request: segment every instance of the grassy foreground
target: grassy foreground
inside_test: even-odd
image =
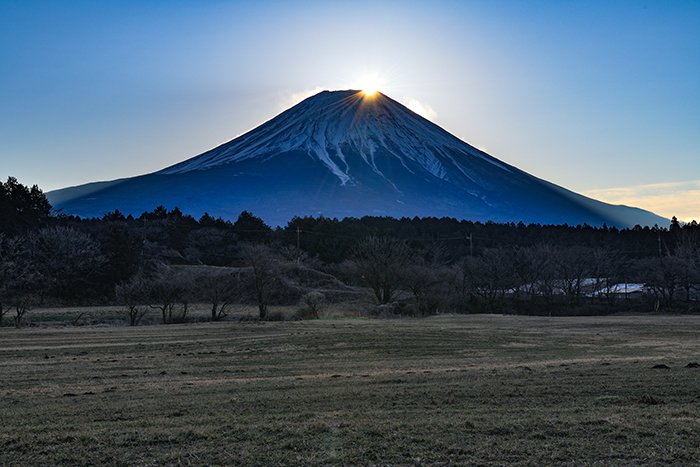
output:
[[[297,322],[235,322],[139,327],[84,327],[0,329],[0,465],[83,464],[468,464],[593,464],[696,464],[700,462],[700,368],[686,368],[687,363],[700,361],[700,316],[647,316],[556,318],[479,315],[397,320],[340,319]]]

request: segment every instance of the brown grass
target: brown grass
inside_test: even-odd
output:
[[[574,318],[550,318],[485,315],[471,316],[443,316],[426,319],[383,320],[341,319],[300,322],[226,322],[129,328],[92,326],[0,329],[0,465],[113,464],[402,464],[693,464],[700,460],[700,370],[685,365],[700,360],[700,316],[621,316]],[[666,364],[670,369],[652,369],[657,364]]]

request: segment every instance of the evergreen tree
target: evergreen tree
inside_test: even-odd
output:
[[[260,218],[247,211],[242,211],[233,226],[233,230],[241,241],[259,241],[267,239],[272,234],[272,229]]]
[[[43,193],[36,184],[30,188],[18,182],[17,178],[9,177],[5,183],[0,182],[0,232],[13,233],[22,232],[40,225],[46,220],[50,214],[52,207]]]

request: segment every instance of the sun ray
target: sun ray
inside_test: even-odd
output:
[[[375,73],[370,73],[364,75],[357,81],[358,87],[362,92],[365,97],[374,97],[378,93],[380,89],[383,85],[385,81],[382,77]]]
[[[362,93],[367,97],[372,97],[376,95],[378,91],[376,88],[368,87],[362,89]]]

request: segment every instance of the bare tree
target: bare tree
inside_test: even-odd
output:
[[[219,321],[227,316],[228,307],[241,295],[241,275],[240,271],[232,272],[225,270],[224,272],[214,271],[209,272],[204,275],[199,282],[201,285],[199,292],[212,306],[211,311],[211,321]]]
[[[175,270],[172,279],[177,287],[179,287],[178,301],[180,304],[180,315],[175,319],[179,322],[186,322],[190,304],[201,298],[201,294],[198,286],[201,280],[201,274],[198,274],[196,270],[188,267],[182,268],[174,268]],[[170,322],[173,322],[172,317]]]
[[[371,288],[379,304],[386,304],[392,301],[395,290],[400,285],[403,273],[403,268],[407,265],[410,258],[410,251],[405,242],[397,239],[385,237],[367,237],[357,244],[354,251],[355,265],[362,278]]]
[[[36,269],[32,260],[33,251],[30,243],[26,237],[15,237],[10,239],[4,238],[0,239],[0,300],[2,311],[0,315],[0,322],[3,316],[14,310],[13,322],[16,327],[21,326],[27,313],[37,301],[45,278]]]
[[[581,298],[585,280],[590,278],[592,274],[593,268],[592,262],[594,257],[594,252],[592,248],[575,246],[573,247],[557,247],[552,250],[553,258],[553,269],[557,280],[563,293],[568,299],[571,304],[578,304]]]
[[[438,313],[444,304],[449,293],[448,289],[452,279],[450,270],[438,263],[438,259],[429,257],[427,260],[422,257],[418,257],[403,268],[402,281],[405,286],[412,294],[415,300],[418,312],[422,315],[430,315]]]
[[[32,298],[33,298],[31,294],[22,294],[14,303],[14,308],[15,312],[14,321],[15,327],[21,327],[23,323],[24,318],[27,312],[29,311],[33,301]]]
[[[473,277],[471,256],[464,257],[450,268],[452,289],[452,301],[456,311],[463,313],[469,312],[471,307],[477,299],[475,289],[476,285]]]
[[[700,239],[691,231],[684,231],[679,232],[677,242],[673,255],[679,260],[681,267],[680,285],[683,289],[685,295],[684,300],[691,301],[691,293],[700,281]]]
[[[657,258],[648,258],[637,261],[637,266],[642,276],[646,278],[646,284],[656,299],[657,307],[672,308],[677,298],[677,290],[682,287],[686,266],[682,258],[671,255],[665,255]]]
[[[468,281],[472,284],[470,287],[474,294],[480,298],[486,305],[489,311],[493,312],[497,309],[499,304],[503,301],[506,291],[513,286],[514,280],[513,268],[511,259],[513,254],[510,251],[503,248],[492,248],[485,249],[480,257],[470,257],[466,259],[465,269],[468,276]]]
[[[524,292],[527,297],[532,300],[539,296],[550,295],[553,277],[551,275],[552,270],[551,265],[551,247],[548,245],[541,244],[533,246],[516,248],[512,254],[512,258],[510,262],[513,266],[513,271],[520,285],[516,288],[516,295]]]
[[[148,290],[149,307],[160,310],[163,324],[173,323],[173,311],[176,304],[181,298],[183,291],[181,285],[176,279],[174,272],[169,266],[161,265],[153,276],[147,280],[149,281]]]
[[[260,244],[245,244],[240,251],[247,265],[251,270],[249,277],[249,286],[259,309],[259,317],[263,320],[267,318],[269,295],[271,286],[277,281],[279,273],[279,262],[275,255],[268,245]]]
[[[138,273],[126,281],[116,285],[115,290],[116,299],[126,306],[129,319],[130,326],[136,326],[148,311],[148,307],[144,305],[148,299],[148,286],[141,273]]]
[[[614,286],[623,269],[623,260],[620,254],[616,251],[600,248],[596,248],[592,250],[591,265],[591,274],[594,279],[592,289],[598,294],[595,296],[602,297],[607,303],[610,307],[615,301]]]

